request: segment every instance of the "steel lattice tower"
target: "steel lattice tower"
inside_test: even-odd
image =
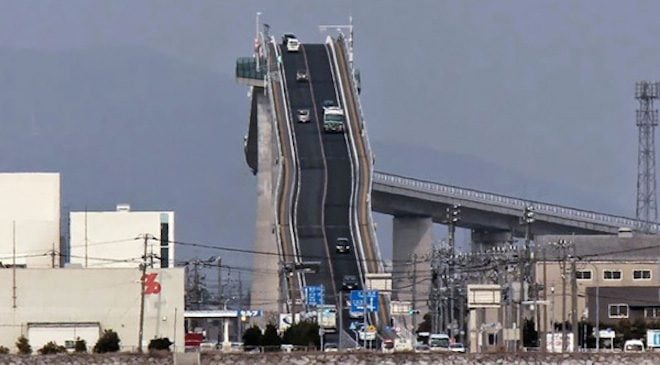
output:
[[[636,88],[635,97],[639,103],[639,108],[636,113],[636,124],[639,130],[638,153],[638,168],[637,191],[636,218],[645,222],[639,229],[649,233],[651,227],[651,223],[655,223],[657,219],[656,179],[655,158],[655,128],[658,124],[658,111],[654,109],[654,100],[658,98],[659,83],[643,81],[636,83]]]

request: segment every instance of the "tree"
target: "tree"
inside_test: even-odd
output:
[[[94,347],[94,353],[101,353],[114,352],[119,351],[119,346],[120,340],[117,333],[112,330],[104,330],[104,332],[97,342]]]
[[[267,347],[264,351],[279,351],[279,348],[282,343],[282,338],[278,335],[277,330],[274,324],[271,323],[266,326],[265,332],[261,338],[261,346]]]
[[[303,322],[299,322],[291,326],[285,331],[283,339],[285,343],[301,346],[315,346],[317,349],[320,345],[319,328],[318,324],[312,322],[304,321]]]
[[[0,354],[9,354],[9,348],[0,345]]]
[[[29,343],[29,341],[25,336],[21,335],[17,340],[16,345],[19,354],[26,355],[28,355],[32,353],[32,349]]]
[[[261,343],[262,334],[261,329],[255,325],[245,330],[242,337],[243,343],[246,348],[259,346]]]
[[[45,355],[62,353],[66,352],[66,348],[63,346],[57,345],[57,343],[53,341],[51,341],[47,343],[40,349],[38,351],[41,355]]]
[[[78,338],[75,342],[75,352],[79,353],[86,352],[87,352],[87,347],[86,342],[84,339],[80,339]]]
[[[540,345],[538,336],[538,332],[535,329],[535,325],[534,320],[529,319],[525,319],[523,323],[523,343],[525,347],[539,347]]]
[[[169,351],[170,347],[173,343],[169,340],[170,339],[166,337],[164,338],[155,338],[151,340],[148,346],[148,350],[152,351],[153,350],[164,350]]]
[[[423,321],[418,325],[417,332],[431,332],[432,328],[432,316],[430,312],[423,315]]]

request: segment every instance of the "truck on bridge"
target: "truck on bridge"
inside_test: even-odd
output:
[[[323,128],[326,133],[330,132],[343,133],[344,129],[345,118],[343,109],[334,106],[324,107],[323,122]]]

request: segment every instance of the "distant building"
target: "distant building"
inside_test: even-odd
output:
[[[22,335],[28,338],[34,352],[48,342],[53,341],[72,350],[77,338],[84,339],[90,352],[104,330],[111,329],[119,334],[121,351],[134,351],[138,345],[141,292],[141,271],[134,268],[79,269],[75,268],[41,269],[28,268],[15,270],[7,269],[0,270],[0,330],[0,344],[16,352],[15,341]],[[176,345],[175,351],[184,351],[184,297],[185,269],[181,268],[147,269],[144,300],[144,326],[142,344],[145,351],[151,339],[167,337]]]
[[[541,290],[540,297],[545,296],[549,303],[547,309],[548,329],[551,323],[561,323],[564,305],[562,268],[565,267],[566,287],[566,299],[565,319],[571,322],[571,271],[570,258],[564,262],[552,244],[561,240],[574,243],[575,249],[577,296],[577,310],[578,320],[585,320],[595,325],[597,313],[601,323],[613,324],[623,318],[645,318],[652,320],[660,319],[660,302],[658,262],[660,255],[660,236],[652,235],[638,235],[625,232],[620,235],[587,235],[537,236],[536,241],[538,247],[545,247],[546,260],[544,269],[542,255],[539,251],[536,269],[536,281],[541,285],[546,284],[545,290]],[[596,312],[596,301],[598,301],[600,310]]]
[[[174,212],[142,211],[131,211],[129,205],[118,205],[116,211],[70,212],[70,264],[84,268],[99,268],[138,267],[144,252],[144,235],[149,234],[147,250],[148,260],[153,263],[154,268],[173,267],[175,259],[174,240]]]
[[[14,265],[38,268],[43,267],[59,266],[60,238],[60,173],[0,173],[0,239],[0,260],[3,266]]]

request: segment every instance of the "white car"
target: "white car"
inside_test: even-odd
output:
[[[449,345],[449,348],[451,352],[464,353],[467,351],[462,343],[453,343]]]
[[[297,113],[298,115],[298,122],[301,123],[306,123],[310,121],[310,110],[308,109],[298,109]]]
[[[300,43],[298,39],[294,37],[287,37],[286,47],[288,52],[298,52],[300,48]]]

